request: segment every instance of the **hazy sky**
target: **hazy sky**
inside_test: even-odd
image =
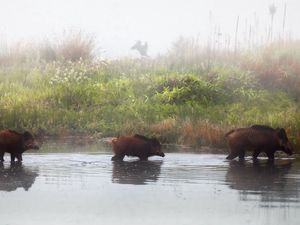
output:
[[[82,30],[95,36],[101,48],[105,51],[105,55],[112,56],[134,55],[135,53],[129,49],[138,39],[148,42],[150,55],[166,51],[174,40],[180,36],[193,36],[205,41],[209,35],[210,25],[210,11],[214,27],[219,27],[220,31],[224,37],[227,35],[234,36],[235,27],[237,16],[240,16],[240,35],[249,24],[256,24],[257,36],[266,34],[266,28],[270,23],[268,7],[273,2],[277,8],[274,18],[274,25],[276,32],[282,31],[284,5],[285,1],[287,5],[286,34],[290,33],[295,37],[300,37],[300,0],[253,0],[249,1],[243,0],[150,0],[35,0],[0,0],[0,40],[9,42],[23,40],[50,38],[61,35],[63,31],[71,29]]]

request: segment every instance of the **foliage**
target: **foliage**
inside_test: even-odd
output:
[[[298,55],[282,57],[282,53],[272,54],[275,59],[265,66],[261,60],[268,58],[263,53],[245,55],[239,64],[219,63],[212,64],[209,70],[203,69],[201,62],[193,64],[195,69],[188,69],[188,60],[180,70],[166,63],[167,56],[153,59],[122,59],[108,62],[99,60],[86,60],[81,58],[76,61],[64,60],[34,64],[6,65],[0,67],[0,129],[7,128],[22,130],[27,129],[34,131],[44,130],[49,135],[65,132],[74,133],[86,132],[95,133],[100,133],[104,136],[118,135],[132,133],[142,133],[149,136],[156,135],[161,141],[181,144],[225,146],[224,133],[233,127],[249,126],[255,124],[265,124],[274,127],[285,127],[292,141],[296,146],[300,146],[300,125],[298,93],[295,87],[299,79],[298,60]],[[264,76],[266,69],[270,67],[274,70],[281,70],[285,65],[285,82],[276,81],[271,85],[267,85]]]

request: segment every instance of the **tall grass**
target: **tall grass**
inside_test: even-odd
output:
[[[61,37],[56,40],[49,40],[38,42],[21,42],[13,44],[1,43],[0,48],[0,65],[4,66],[19,65],[27,65],[34,66],[38,65],[42,62],[65,61],[91,60],[93,60],[98,52],[97,46],[94,37],[81,31],[70,30],[65,32]]]

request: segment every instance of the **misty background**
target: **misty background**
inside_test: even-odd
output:
[[[240,0],[213,0],[209,1],[199,0],[176,0],[172,1],[162,0],[143,1],[139,0],[62,0],[12,0],[10,1],[0,1],[0,44],[5,47],[20,42],[42,42],[46,40],[54,41],[60,39],[64,32],[73,31],[82,31],[95,38],[98,48],[98,54],[104,57],[113,58],[125,56],[139,57],[138,52],[129,49],[138,39],[149,44],[149,56],[155,56],[160,53],[165,53],[180,36],[194,38],[200,43],[207,44],[209,38],[214,35],[218,36],[219,45],[227,45],[233,47],[238,22],[237,42],[240,48],[249,45],[247,38],[250,34],[255,45],[259,45],[270,40],[269,30],[272,25],[272,39],[283,38],[298,38],[300,34],[298,23],[300,19],[299,11],[300,3],[296,0],[283,0],[279,1],[269,0],[254,0],[250,1]],[[270,6],[275,6],[275,11],[273,15],[273,24],[271,24]]]

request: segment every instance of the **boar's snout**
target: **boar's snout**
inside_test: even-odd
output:
[[[276,128],[276,131],[280,141],[281,145],[281,149],[286,153],[289,155],[292,155],[293,153],[293,148],[287,136],[286,132],[284,128]]]
[[[24,148],[28,149],[39,150],[39,147],[37,143],[30,143],[24,146],[26,147]]]
[[[152,150],[151,150],[153,155],[162,156],[160,157],[165,157],[165,155],[161,150],[161,145],[159,141],[155,138],[151,138],[150,141]]]
[[[39,146],[38,142],[36,140],[32,139],[30,140],[29,140],[26,142],[24,144],[25,149],[28,150],[28,149],[39,150],[40,147]]]
[[[289,142],[283,146],[283,151],[289,155],[292,155],[293,153],[293,147],[292,146]]]
[[[165,157],[165,154],[159,149],[161,148],[154,150],[155,151],[151,154],[158,156],[163,157]]]
[[[27,131],[26,130],[23,134],[24,147],[26,150],[31,149],[38,150],[39,148],[39,146],[37,142],[31,133]]]
[[[162,152],[161,151],[158,155],[158,156],[165,157],[165,154]]]

